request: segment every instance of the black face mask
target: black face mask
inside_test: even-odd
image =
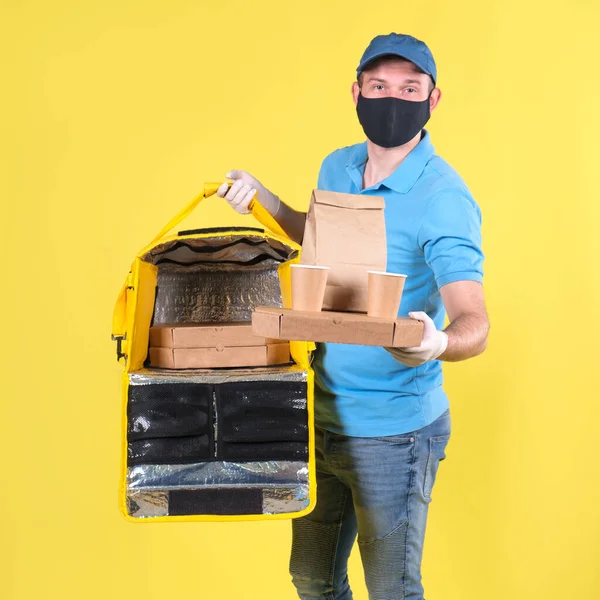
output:
[[[429,99],[422,101],[409,101],[393,97],[373,98],[366,98],[359,94],[357,106],[357,113],[359,121],[368,139],[378,146],[388,148],[400,146],[407,143],[421,131],[430,118],[430,106]]]

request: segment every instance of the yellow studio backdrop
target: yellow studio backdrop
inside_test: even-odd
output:
[[[544,2],[538,0],[397,2],[320,1],[290,2],[108,0],[104,2],[4,0],[0,5],[2,265],[2,389],[1,394],[0,597],[4,599],[247,598],[282,600],[296,597],[287,573],[290,522],[130,524],[118,512],[120,372],[109,337],[112,304],[136,250],[177,210],[198,193],[203,182],[222,178],[230,168],[247,169],[299,210],[306,207],[323,157],[335,148],[363,140],[348,91],[360,56],[372,36],[396,30],[426,39],[437,59],[443,98],[429,126],[437,151],[459,170],[480,203],[484,217],[485,287],[492,324],[489,349],[481,358],[444,367],[452,404],[453,434],[433,495],[424,560],[427,600],[563,600],[600,597],[600,471],[597,460],[600,419],[598,381],[600,217],[598,83],[597,79],[599,4],[591,0]],[[248,223],[213,197],[188,221],[189,227]],[[357,599],[367,599],[357,551],[350,572]]]

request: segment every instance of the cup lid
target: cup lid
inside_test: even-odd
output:
[[[295,264],[294,264],[293,264],[289,266],[293,268],[297,267],[301,268],[322,269],[330,270],[330,267],[318,265]]]
[[[406,278],[408,276],[405,274],[403,274],[388,272],[375,271],[369,270],[368,273],[372,273],[373,274],[387,276],[402,277]]]

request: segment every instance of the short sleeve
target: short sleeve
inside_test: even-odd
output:
[[[438,288],[455,281],[468,280],[482,282],[484,256],[482,251],[481,224],[481,212],[475,201],[463,190],[453,190],[440,193],[430,205],[419,230],[418,239],[419,246],[423,249],[425,260],[433,272]]]
[[[321,165],[319,172],[317,185],[317,189],[324,190],[329,190],[328,183],[330,178],[329,174],[331,170],[331,160],[335,152],[333,152],[325,157]]]
[[[319,171],[317,185],[317,189],[324,189],[325,175],[325,166],[326,158],[322,163]]]

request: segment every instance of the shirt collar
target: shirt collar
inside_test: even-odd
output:
[[[428,161],[435,154],[435,150],[431,142],[429,133],[424,129],[422,138],[417,146],[411,151],[397,168],[386,178],[372,188],[375,189],[384,186],[396,192],[404,194],[410,191],[422,173]],[[346,168],[348,173],[358,190],[362,190],[362,181],[365,165],[368,159],[367,144],[363,142],[357,146],[350,156]]]

